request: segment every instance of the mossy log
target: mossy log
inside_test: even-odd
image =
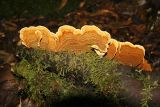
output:
[[[86,99],[83,97],[91,96],[94,98],[102,96],[103,101],[100,103],[105,103],[106,106],[111,104],[116,105],[120,107],[127,106],[131,107],[138,106],[146,107],[148,106],[153,107],[153,105],[158,107],[160,105],[157,101],[158,96],[157,96],[160,91],[158,89],[158,82],[152,80],[151,75],[146,73],[138,72],[133,68],[119,64],[120,63],[110,60],[105,59],[107,58],[101,58],[93,52],[89,52],[80,54],[69,53],[65,52],[56,53],[39,50],[29,49],[24,49],[20,50],[18,54],[21,59],[21,61],[14,66],[14,72],[17,76],[17,80],[24,86],[21,96],[26,96],[23,98],[29,98],[33,103],[34,101],[35,106],[58,105],[64,102],[68,99],[71,105],[72,98],[78,98],[75,96],[79,96],[79,98]],[[91,106],[90,103],[86,102],[86,105]],[[84,106],[82,103],[78,104]]]

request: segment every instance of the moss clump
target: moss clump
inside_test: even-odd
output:
[[[39,106],[45,106],[45,104],[50,104],[50,102],[53,102],[57,100],[64,99],[65,97],[78,95],[82,95],[90,93],[95,93],[100,92],[107,95],[108,94],[116,95],[119,91],[121,89],[120,85],[121,83],[120,79],[120,75],[117,71],[117,67],[118,63],[105,59],[100,59],[98,55],[97,55],[93,52],[77,54],[73,53],[65,52],[57,53],[53,53],[40,50],[21,49],[18,54],[21,59],[21,61],[14,66],[14,68],[15,74],[24,78],[19,80],[22,81],[26,81],[23,83],[24,89],[24,91],[31,100],[35,101],[38,107]]]
[[[58,76],[53,74],[49,72],[45,72],[43,69],[43,66],[40,66],[35,64],[31,64],[26,60],[24,59],[14,67],[15,71],[16,74],[21,76],[24,78],[19,80],[23,81],[24,93],[27,94],[27,98],[28,96],[31,100],[35,101],[37,106],[43,105],[47,102],[48,103],[53,100],[57,100],[55,99],[59,97],[58,96],[63,92],[61,90],[66,88],[70,85],[63,80],[59,78],[58,77]]]
[[[125,89],[122,89],[122,84],[123,82],[121,78],[122,74],[118,72],[118,68],[119,64],[117,62],[110,60],[105,59],[107,58],[100,58],[96,53],[92,52],[75,54],[76,53],[62,52],[54,53],[41,50],[37,50],[22,48],[20,48],[18,54],[21,59],[21,61],[14,66],[14,70],[16,75],[18,76],[17,80],[22,83],[23,89],[23,93],[20,95],[22,96],[25,94],[27,98],[29,98],[35,102],[36,106],[48,106],[52,104],[58,100],[59,101],[72,96],[81,96],[89,94],[96,95],[100,94],[104,95],[110,99],[114,99],[118,104],[120,100],[117,100],[117,96],[121,91],[125,91]],[[141,93],[142,97],[141,102],[141,107],[148,107],[148,103],[152,97],[151,91],[155,88],[157,84],[150,78],[148,74],[147,75],[142,73],[135,72],[131,72],[127,74],[132,78],[139,79],[137,80],[141,81],[144,87]]]

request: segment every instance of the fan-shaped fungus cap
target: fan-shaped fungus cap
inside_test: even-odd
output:
[[[80,51],[84,52],[88,51],[92,48],[94,48],[90,46],[96,45],[101,51],[103,51],[107,52],[107,46],[104,44],[107,44],[110,39],[110,37],[109,33],[102,31],[97,27],[92,25],[86,25],[84,26],[80,29],[75,29],[74,27],[66,25],[59,27],[57,34],[56,32],[56,35],[59,39],[59,43],[58,47],[57,47],[59,51],[68,51],[70,50],[76,52],[76,51]]]
[[[59,26],[58,33],[57,31],[56,35],[58,38],[58,42],[57,40],[58,44],[57,47],[57,51],[69,51],[74,48],[74,46],[78,43],[77,39],[77,35],[74,34],[74,31],[77,30],[73,27],[68,25],[64,25],[60,27]]]
[[[46,39],[45,42],[48,38],[48,35],[50,35],[50,31],[45,27],[41,26],[34,27],[33,26],[29,27],[26,27],[20,30],[20,38],[22,42],[22,44],[23,44],[27,47],[36,47],[40,46],[40,41],[41,43],[42,39]]]
[[[137,45],[133,45],[132,43],[128,42],[120,42],[120,51],[118,52],[117,53],[114,58],[115,60],[119,60],[118,61],[123,63],[124,64],[129,65],[134,67],[138,65],[143,61],[145,53],[145,50],[143,46]]]
[[[108,32],[104,31],[102,31],[97,27],[93,25],[86,25],[82,27],[81,30],[83,34],[81,35],[79,39],[82,44],[83,42],[83,44],[92,46],[93,45],[97,45],[99,47],[100,51],[107,52],[108,44],[111,38],[110,34]]]
[[[46,27],[42,26],[38,26],[36,27],[32,26],[30,27],[26,27],[21,29],[20,32],[20,38],[22,42],[22,44],[26,46],[26,47],[33,48],[39,48],[43,49],[48,50],[49,47],[49,50],[54,51],[55,51],[57,39],[58,39],[55,35],[55,34],[49,31]]]

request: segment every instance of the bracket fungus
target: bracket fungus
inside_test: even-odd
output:
[[[22,28],[20,31],[20,38],[22,42],[22,44],[29,48],[38,48],[54,52],[69,51],[77,53],[91,51],[89,50],[94,49],[97,54],[102,57],[106,57],[108,59],[112,60],[116,60],[123,64],[138,68],[147,71],[152,71],[152,70],[151,66],[144,57],[145,55],[145,50],[143,46],[137,45],[133,45],[132,43],[128,42],[120,42],[114,39],[112,39],[109,33],[105,31],[102,31],[97,27],[93,25],[86,25],[81,28],[82,29],[77,29],[73,27],[68,25],[63,25],[65,26],[61,26],[58,30],[58,32],[54,33],[50,32],[46,27],[42,26],[32,27],[34,26]]]
[[[109,59],[113,59],[118,61],[122,63],[123,64],[124,64],[135,67],[142,68],[144,70],[148,71],[152,71],[151,65],[148,63],[146,59],[144,59],[145,54],[145,50],[143,46],[139,45],[133,45],[132,43],[128,42],[120,42],[114,39],[111,39],[111,40],[108,51],[106,57]]]

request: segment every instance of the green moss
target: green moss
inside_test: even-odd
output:
[[[30,64],[27,60],[23,59],[20,63],[15,66],[14,69],[16,73],[17,74],[23,77],[25,82],[25,84],[23,84],[25,90],[28,95],[28,97],[32,99],[32,100],[37,102],[38,105],[41,105],[43,102],[44,104],[45,98],[42,97],[44,96],[48,98],[52,95],[53,95],[52,92],[56,90],[52,89],[53,85],[56,79],[57,78],[53,75],[48,73],[49,72],[45,72],[41,71],[44,69],[39,68],[34,65]],[[54,88],[56,88],[55,86]]]
[[[117,95],[123,90],[121,86],[122,81],[121,80],[121,76],[122,74],[118,72],[117,66],[120,64],[112,60],[108,60],[105,58],[100,58],[97,54],[93,52],[76,54],[75,53],[63,52],[56,53],[39,50],[28,49],[20,47],[18,54],[21,59],[21,61],[14,66],[14,70],[17,76],[22,78],[18,78],[18,82],[24,81],[22,85],[23,85],[23,89],[28,98],[29,98],[37,104],[37,106],[45,106],[45,104],[49,105],[51,103],[58,100],[62,100],[70,96],[75,96],[89,94],[97,94],[101,93],[110,99],[112,95],[114,101],[120,102],[117,99]],[[144,87],[142,90],[141,95],[142,95],[141,104],[142,107],[148,107],[148,103],[152,98],[152,90],[158,86],[157,81],[153,81],[150,77],[150,75],[137,72],[131,72],[127,75],[140,81],[141,81]]]
[[[143,83],[144,88],[143,88],[141,93],[142,97],[141,102],[141,107],[149,107],[149,103],[152,99],[152,95],[153,97],[152,92],[156,87],[157,89],[158,83],[157,81],[153,81],[150,76],[151,75],[146,75],[148,76],[142,76],[138,79],[141,80]]]
[[[14,66],[14,70],[16,74],[22,77],[25,84],[22,84],[25,86],[24,89],[27,94],[27,97],[36,102],[37,106],[43,106],[47,103],[48,105],[52,100],[52,102],[58,99],[64,99],[65,97],[77,95],[81,95],[89,93],[95,93],[99,92],[107,94],[112,94],[116,95],[120,89],[120,84],[121,82],[119,76],[120,75],[117,71],[117,67],[118,63],[104,59],[100,59],[98,55],[93,52],[88,53],[84,53],[78,54],[65,52],[57,53],[53,53],[40,50],[26,49],[20,48],[22,49],[18,52],[19,56],[22,60]]]
[[[143,72],[140,70],[134,70],[137,71],[133,74],[130,74],[131,77],[137,79],[138,80],[142,83],[143,87],[140,94],[141,94],[141,98],[142,97],[140,102],[141,106],[142,107],[149,107],[149,103],[152,99],[153,95],[152,96],[152,91],[159,86],[158,81],[159,80],[153,80],[151,77],[151,75],[145,72]]]

